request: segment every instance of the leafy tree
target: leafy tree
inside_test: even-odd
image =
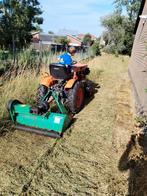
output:
[[[102,24],[106,29],[105,35],[104,39],[107,46],[106,48],[108,52],[113,53],[117,53],[115,52],[122,53],[125,48],[124,43],[125,32],[124,28],[125,18],[123,17],[118,13],[114,13],[114,14],[107,16],[106,17],[102,19]]]
[[[52,31],[48,31],[48,34],[54,34],[54,32]]]
[[[140,8],[141,0],[115,0],[114,3],[116,7],[116,10],[121,13],[122,13],[123,9],[124,8],[127,12],[128,17],[130,21],[135,22],[137,18],[139,9]]]
[[[140,7],[141,3],[141,0],[115,0],[114,2],[116,6],[116,11],[120,11],[121,15],[124,8],[125,9],[127,13],[127,15],[126,17],[124,29],[125,29],[125,36],[124,43],[126,47],[126,53],[130,55],[131,54],[131,50],[133,45],[134,38],[133,34],[136,21]]]
[[[96,40],[92,46],[91,45],[92,51],[94,56],[98,56],[101,55],[100,46],[99,42],[97,41]]]
[[[35,26],[35,30],[31,30],[35,32],[37,31],[42,32],[43,32],[43,29],[39,26],[41,25],[36,24]]]
[[[111,15],[107,16],[106,17],[102,19],[102,24],[105,28],[106,30],[104,33],[104,39],[106,43],[106,50],[112,53],[128,54],[129,56],[131,53],[131,51],[133,43],[134,38],[133,33],[135,25],[136,20],[140,6],[140,0],[116,0],[114,1],[116,8],[115,12]],[[123,11],[125,8],[127,15],[123,16]]]
[[[89,33],[85,35],[82,41],[84,43],[82,44],[88,46],[92,45],[93,42],[92,39],[91,35]]]
[[[38,0],[20,0],[22,1],[16,0],[3,0],[3,2],[0,6],[0,13],[1,11],[0,18],[0,32],[1,36],[0,37],[0,45],[2,48],[11,50],[17,48],[19,49],[28,46],[28,44],[30,44],[32,36],[31,35],[31,31],[35,30],[39,27],[36,25],[43,24],[43,19],[39,16],[43,13],[42,12],[39,6],[40,4]]]
[[[65,48],[69,43],[69,39],[68,41],[67,37],[61,36],[62,37],[57,37],[55,40],[55,42],[59,43],[63,45]]]

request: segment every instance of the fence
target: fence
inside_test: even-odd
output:
[[[57,57],[62,53],[60,52],[54,52],[54,53],[48,50],[42,50],[44,51],[35,50],[30,48],[20,51],[16,51],[15,56],[11,53],[7,51],[0,51],[0,76],[5,76],[5,78],[10,78],[12,71],[14,76],[23,71],[27,69],[37,69],[39,73],[40,68],[42,65],[47,66],[52,62],[56,62],[57,61]],[[90,49],[85,52],[78,52],[74,57],[76,61],[80,61],[84,59],[86,59],[92,56],[92,52]]]

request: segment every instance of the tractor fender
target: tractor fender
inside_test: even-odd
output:
[[[45,76],[41,79],[40,84],[45,86],[48,87],[52,86],[54,82],[54,78],[51,76],[47,75]]]
[[[74,85],[77,80],[78,79],[72,79],[68,80],[64,88],[67,89],[71,89]]]

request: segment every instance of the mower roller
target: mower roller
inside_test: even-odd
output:
[[[92,94],[92,89],[89,84],[90,84],[86,78],[90,71],[87,65],[79,64],[75,64],[71,71],[64,66],[58,63],[54,63],[49,65],[50,71],[50,75],[46,74],[42,79],[39,85],[37,92],[37,96],[36,105],[32,106],[24,104],[17,100],[10,100],[7,105],[8,110],[11,118],[13,122],[16,126],[16,129],[39,134],[55,138],[60,138],[65,130],[67,129],[71,122],[74,114],[78,113],[82,108],[84,103],[84,99],[85,95],[89,95]],[[56,107],[56,111],[53,111],[52,106],[52,101]]]

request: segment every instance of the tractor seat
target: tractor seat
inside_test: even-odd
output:
[[[71,78],[71,73],[70,69],[69,69],[65,66],[61,64],[57,63],[53,63],[49,65],[49,69],[51,76],[52,76],[56,79],[59,79],[66,80],[70,78]]]

